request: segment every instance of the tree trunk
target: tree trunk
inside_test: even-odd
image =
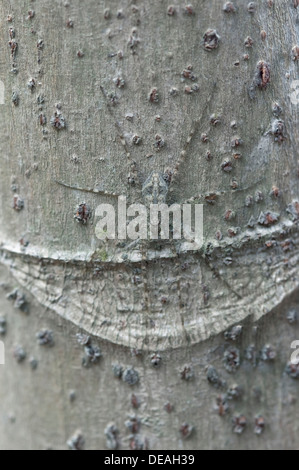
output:
[[[0,449],[147,449],[297,449],[298,398],[299,367],[290,363],[292,341],[299,339],[298,310],[299,203],[298,178],[299,40],[297,0],[240,1],[228,2],[193,0],[192,5],[155,0],[150,2],[77,0],[31,1],[17,0],[0,4],[1,31],[0,92],[1,217],[0,238],[1,271],[0,330],[5,348],[5,366],[0,365]],[[117,195],[126,196],[128,204],[154,202],[154,186],[165,203],[204,204],[204,246],[188,252],[176,241],[99,240],[96,235],[98,205],[115,204]]]

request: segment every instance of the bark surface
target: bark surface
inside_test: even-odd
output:
[[[6,353],[6,366],[0,366],[0,448],[67,448],[66,442],[80,429],[83,438],[69,442],[69,447],[101,448],[210,449],[297,448],[298,383],[291,377],[299,374],[287,367],[292,350],[289,345],[298,338],[298,289],[299,151],[298,2],[291,0],[246,2],[193,1],[192,6],[158,1],[73,1],[17,1],[0,4],[0,156],[1,206],[0,248],[2,289],[0,303]],[[129,204],[149,202],[153,174],[165,180],[165,203],[204,203],[204,245],[189,253],[179,243],[99,241],[95,235],[97,205],[104,203],[115,204],[117,194],[126,196]],[[78,223],[73,216],[83,202],[92,212],[86,224]]]

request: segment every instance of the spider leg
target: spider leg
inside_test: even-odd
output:
[[[99,190],[95,188],[83,188],[76,186],[71,185],[67,183],[57,180],[54,179],[54,182],[64,187],[75,190],[83,192],[86,192],[101,195],[111,196],[115,197],[119,197],[119,195],[115,193],[110,193],[106,191],[102,190]]]
[[[176,181],[181,165],[185,162],[187,155],[187,151],[194,138],[200,129],[204,119],[205,113],[214,95],[216,87],[216,83],[214,83],[213,88],[207,101],[206,102],[201,114],[201,117],[192,124],[192,127],[186,140],[185,144],[175,165],[172,177],[169,186],[169,190],[172,191],[171,187]]]

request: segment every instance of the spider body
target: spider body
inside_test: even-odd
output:
[[[142,193],[144,201],[148,206],[151,204],[160,204],[165,203],[168,191],[168,185],[163,178],[161,173],[156,172],[152,172],[146,180],[143,185],[142,189]]]

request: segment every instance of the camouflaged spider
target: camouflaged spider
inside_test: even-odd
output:
[[[143,184],[139,189],[146,207],[152,204],[163,204],[172,201],[171,193],[174,185],[180,176],[180,170],[185,164],[188,152],[187,151],[196,136],[203,132],[206,125],[206,112],[213,97],[216,87],[215,84],[205,105],[202,110],[200,119],[194,122],[183,147],[176,162],[173,167],[164,173],[154,170],[145,178],[140,177],[128,146],[119,123],[116,119],[112,108],[113,104],[106,92],[102,89],[103,96],[105,96],[108,110],[115,124],[118,136],[127,157],[128,177],[128,183],[138,188],[138,182],[143,180]],[[125,248],[128,249],[135,249],[138,244],[141,256],[140,260],[145,287],[145,293],[144,304],[146,309],[151,302],[148,296],[147,281],[147,269],[149,242],[138,239]],[[201,200],[214,205],[218,196],[232,192],[246,191],[250,188],[237,189],[237,186],[230,191],[226,190],[211,192],[204,194],[199,194],[181,203],[195,203]],[[209,243],[203,252],[203,258],[206,265],[213,273],[213,275],[220,279],[236,297],[242,298],[236,291],[232,289],[228,281],[219,273],[217,268],[210,262],[209,247]],[[111,197],[118,197],[118,194],[108,192],[98,188],[83,188],[55,180],[59,184],[67,188]],[[202,134],[201,140],[205,143],[207,138],[206,134]],[[260,180],[252,184],[250,187],[255,186]]]
[[[174,168],[168,170],[164,173],[154,170],[145,178],[140,177],[143,181],[141,192],[144,203],[148,206],[151,204],[161,204],[167,202],[170,187],[173,185],[177,178],[181,165],[185,162],[187,154],[187,150],[193,139],[193,138],[200,128],[201,121],[196,121],[193,125],[186,141],[183,149],[180,153],[179,157],[174,166]],[[137,174],[136,164],[133,160],[121,128],[114,115],[111,102],[109,100],[109,96],[101,86],[101,90],[106,100],[108,110],[114,121],[120,141],[126,153],[129,170],[128,175],[128,183],[135,184],[138,179]],[[93,188],[84,188],[66,183],[55,179],[54,181],[58,184],[70,189],[84,192],[88,192],[101,195],[113,197],[118,197],[119,195],[115,193],[110,193],[97,187]],[[212,98],[215,88],[215,86],[202,112],[202,118],[205,114],[205,112]],[[202,197],[205,195],[201,195],[198,197]]]
[[[118,136],[127,157],[128,173],[128,183],[137,188],[139,179],[143,182],[140,188],[143,201],[146,206],[150,206],[150,204],[163,204],[169,202],[170,199],[169,194],[180,174],[180,169],[186,161],[188,148],[196,135],[201,131],[206,124],[204,121],[204,117],[215,92],[216,84],[214,84],[210,94],[203,109],[199,120],[194,122],[180,154],[173,168],[167,170],[163,173],[156,170],[152,171],[145,179],[137,170],[136,164],[133,159],[120,125],[117,120],[113,109],[114,105],[109,98],[109,94],[101,87],[107,106],[109,113],[113,119],[116,127]],[[214,204],[219,196],[228,193],[228,190],[210,191],[204,194],[199,194],[184,201],[181,204],[198,202],[200,200],[204,201],[209,204]],[[79,191],[92,193],[112,197],[118,197],[121,195],[114,193],[110,193],[97,187],[91,188],[83,188],[78,186],[74,186],[61,181],[55,180],[55,182],[67,188]],[[232,192],[242,192],[246,191],[262,180],[260,180],[248,187],[240,189],[234,188]]]

